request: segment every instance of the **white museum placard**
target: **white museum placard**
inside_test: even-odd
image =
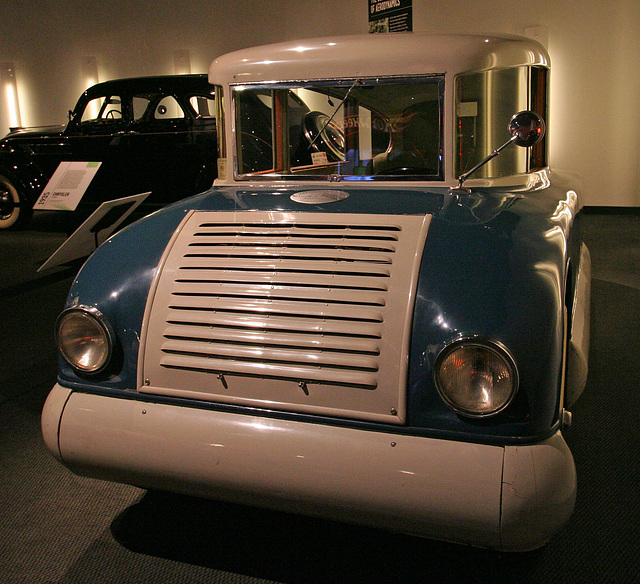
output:
[[[98,208],[54,253],[37,271],[40,272],[91,255],[123,222],[148,196],[150,192],[144,193],[102,203]]]
[[[89,185],[95,176],[102,162],[63,161],[61,162],[34,205],[34,210],[53,210],[74,211],[85,193]]]

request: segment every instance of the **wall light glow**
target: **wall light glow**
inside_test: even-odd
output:
[[[6,103],[7,121],[10,128],[21,126],[21,119],[18,94],[15,73],[15,69],[12,63],[3,63],[0,67],[0,81],[2,85],[4,98]]]
[[[82,71],[83,81],[85,88],[89,88],[99,82],[99,77],[96,57],[92,56],[88,56],[83,59],[82,67]]]
[[[180,49],[173,52],[174,62],[174,71],[176,75],[182,75],[191,73],[191,64],[190,51],[187,49]]]

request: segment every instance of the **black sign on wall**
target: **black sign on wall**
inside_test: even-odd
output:
[[[369,33],[399,32],[412,31],[412,0],[368,0],[369,6]]]

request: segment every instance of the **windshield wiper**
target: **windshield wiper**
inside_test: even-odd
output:
[[[348,98],[351,92],[354,88],[361,81],[358,77],[349,88],[347,92],[344,97],[340,103],[336,108],[333,113],[326,121],[320,130],[309,144],[309,150],[322,134],[327,127],[332,121],[340,109],[344,104]]]

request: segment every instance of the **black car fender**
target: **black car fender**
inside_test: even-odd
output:
[[[29,152],[23,151],[22,148],[11,145],[3,141],[0,145],[0,174],[10,181],[16,189],[23,204],[25,209],[31,210],[33,206],[42,192],[48,181],[47,177],[40,167],[34,162]]]

